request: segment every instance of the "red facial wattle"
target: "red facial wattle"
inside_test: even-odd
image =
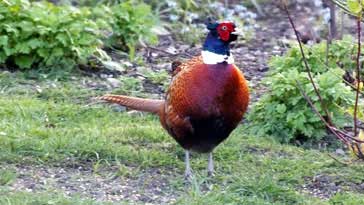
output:
[[[230,35],[235,29],[235,25],[232,23],[220,23],[217,28],[217,31],[219,35],[220,39],[222,39],[224,41],[228,41],[230,39]]]

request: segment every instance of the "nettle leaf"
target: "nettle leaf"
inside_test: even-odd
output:
[[[27,43],[31,49],[36,49],[36,48],[44,46],[45,42],[44,44],[44,40],[43,42],[42,40],[35,38],[32,39],[27,42]]]
[[[10,24],[6,24],[6,23],[2,25],[6,32],[11,33],[13,35],[18,36],[19,34],[19,30],[17,28]]]
[[[32,22],[28,21],[22,21],[20,22],[19,22],[17,26],[23,31],[21,32],[29,33],[33,33],[34,29],[34,24]]]
[[[63,46],[67,46],[69,44],[68,41],[69,43],[69,38],[67,33],[59,33],[56,35],[56,39],[60,42],[61,42]]]
[[[276,111],[281,114],[285,113],[286,111],[286,106],[284,104],[281,104],[277,105]]]
[[[49,57],[50,53],[50,49],[44,48],[40,48],[36,50],[37,54],[44,59],[47,59]]]
[[[1,36],[0,37],[0,46],[7,46],[8,44],[8,38],[9,40],[8,36],[4,35],[3,35]]]
[[[22,56],[18,56],[15,58],[15,62],[20,68],[24,69],[25,68],[31,68],[31,66],[33,63],[34,62],[34,58],[32,56],[20,55]]]
[[[15,50],[19,53],[25,54],[29,54],[31,51],[31,50],[30,46],[26,43],[24,42],[20,42],[22,43],[19,43],[15,46]]]
[[[0,50],[0,64],[5,62],[6,58],[7,60],[7,55],[5,54],[6,53]]]
[[[52,50],[52,51],[51,55],[59,57],[60,56],[64,55],[63,49],[59,47],[55,48]]]
[[[15,53],[15,51],[14,53],[15,49],[13,49],[10,47],[3,47],[3,49],[5,53],[6,56],[10,56]]]
[[[37,25],[36,28],[37,32],[41,35],[45,35],[51,31],[52,29],[48,27],[40,25]]]

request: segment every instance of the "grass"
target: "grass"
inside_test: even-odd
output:
[[[36,164],[48,167],[70,162],[91,167],[98,172],[102,172],[99,166],[115,165],[120,166],[119,174],[127,178],[131,178],[149,174],[142,170],[157,169],[162,171],[177,170],[176,174],[170,177],[169,183],[178,197],[175,204],[335,204],[363,204],[364,195],[349,188],[327,199],[320,199],[303,192],[301,187],[318,175],[325,175],[333,177],[339,183],[359,184],[364,182],[362,172],[364,165],[358,163],[348,166],[337,163],[325,153],[315,150],[310,150],[288,145],[281,145],[267,138],[257,138],[245,135],[245,126],[239,126],[228,140],[215,150],[216,174],[215,178],[207,178],[205,171],[207,157],[203,155],[192,155],[192,165],[195,177],[191,184],[185,185],[183,178],[183,151],[162,129],[157,118],[151,115],[137,115],[113,111],[112,107],[99,104],[87,106],[90,98],[106,91],[90,88],[81,84],[81,80],[68,81],[40,80],[30,80],[18,73],[1,73],[0,81],[0,164],[5,165]],[[64,193],[40,191],[35,194],[11,189],[18,176],[15,170],[0,169],[0,204],[106,204],[110,202],[98,201],[76,195],[69,197]],[[124,200],[125,205],[132,202]],[[85,79],[93,81],[98,79]]]
[[[10,193],[6,190],[1,190],[0,188],[0,204],[9,205],[49,205],[53,204],[62,205],[95,205],[102,204],[88,199],[82,199],[78,197],[67,198],[61,194],[53,193],[40,193],[35,195],[31,193],[23,192],[10,192]]]
[[[16,178],[16,172],[14,170],[10,170],[0,169],[0,186],[4,186],[12,183]]]

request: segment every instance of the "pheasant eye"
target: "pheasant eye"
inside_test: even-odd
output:
[[[227,26],[223,26],[220,28],[224,31],[228,30],[227,29]]]

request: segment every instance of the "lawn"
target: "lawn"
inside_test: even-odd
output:
[[[216,176],[208,179],[206,173],[207,155],[192,155],[192,166],[195,174],[192,182],[186,182],[183,177],[184,165],[183,159],[184,151],[163,130],[155,116],[134,112],[122,111],[116,106],[105,105],[94,102],[91,98],[107,91],[88,86],[86,82],[99,82],[97,78],[80,77],[58,81],[45,78],[34,80],[24,73],[1,72],[0,77],[0,204],[182,204],[364,204],[364,195],[361,188],[364,178],[362,172],[364,165],[358,162],[347,165],[342,164],[329,157],[329,152],[305,149],[294,146],[278,144],[269,138],[259,138],[247,135],[244,124],[240,125],[226,141],[215,150]],[[331,186],[342,191],[338,194],[333,194]]]

